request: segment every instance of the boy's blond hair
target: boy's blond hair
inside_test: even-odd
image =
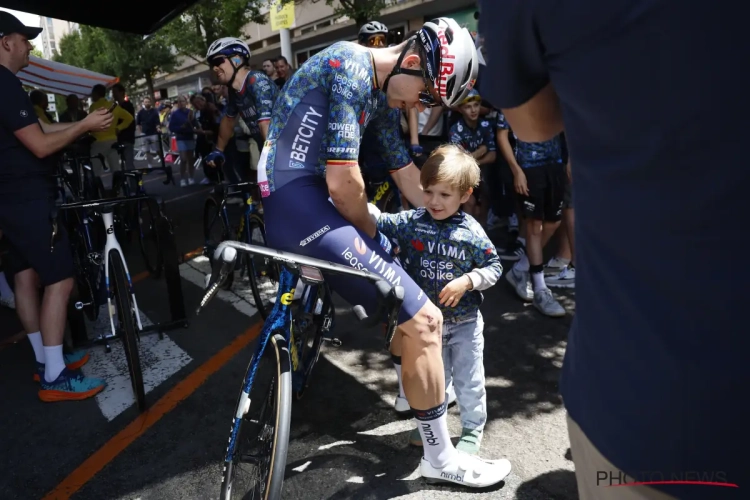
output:
[[[466,193],[469,189],[477,187],[480,181],[480,169],[477,161],[462,148],[452,144],[447,144],[439,147],[433,151],[421,169],[420,180],[422,187],[426,188],[437,183],[444,183],[456,189],[462,194]]]

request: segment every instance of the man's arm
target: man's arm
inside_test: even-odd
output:
[[[236,116],[229,116],[225,114],[222,118],[219,127],[219,131],[217,140],[216,145],[216,149],[223,152],[229,140],[233,137],[234,133],[234,129],[236,121]]]
[[[424,207],[424,200],[423,191],[420,180],[420,171],[414,163],[410,163],[405,167],[391,172],[391,176],[402,194],[406,197],[409,203],[413,207]]]
[[[116,129],[119,132],[129,127],[132,122],[133,122],[134,118],[132,114],[120,106],[116,106],[113,111],[114,118],[117,120]]]
[[[528,101],[515,108],[503,108],[502,110],[517,137],[524,142],[542,142],[550,140],[560,134],[564,128],[560,106],[559,99],[552,85],[548,84]]]
[[[342,216],[356,227],[368,234],[372,238],[376,233],[376,225],[368,213],[365,186],[360,169],[356,161],[352,161],[347,163],[329,162],[326,172],[326,180],[329,192],[336,208]]]
[[[408,112],[408,122],[410,141],[410,145],[419,145],[419,141],[418,134],[419,136],[418,111],[416,108],[410,108]]]
[[[45,134],[50,134],[56,132],[61,132],[76,124],[68,122],[62,123],[47,123],[40,120],[39,125],[41,126],[42,130]]]
[[[258,121],[258,125],[264,141],[267,140],[268,130],[272,114],[273,107],[278,94],[278,87],[264,74],[258,73],[251,76],[251,89],[255,98]]]
[[[491,164],[495,162],[497,155],[496,156],[496,151],[488,151],[483,155],[477,159],[478,164],[480,165]]]
[[[29,125],[24,128],[15,131],[14,134],[22,144],[34,154],[37,158],[44,158],[62,149],[88,131],[87,127],[83,121],[63,126],[61,130],[53,131],[46,134],[38,123]]]

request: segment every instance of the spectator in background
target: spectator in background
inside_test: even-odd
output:
[[[214,149],[216,137],[218,136],[219,124],[219,117],[213,102],[213,93],[209,90],[209,94],[196,95],[192,97],[191,102],[195,110],[195,119],[198,124],[196,132],[197,136],[195,154],[202,159]],[[204,173],[204,178],[200,184],[207,184],[218,181],[218,175],[216,169],[210,168],[202,160],[202,166]]]
[[[40,90],[34,90],[30,92],[29,97],[33,105],[36,114],[39,120],[47,124],[55,123],[54,119],[51,114],[47,111],[48,103],[48,98],[46,93]]]
[[[194,126],[194,115],[193,111],[187,108],[187,100],[183,95],[176,99],[177,108],[173,110],[169,122],[169,129],[176,139],[178,152],[180,157],[180,171],[181,175],[180,186],[182,187],[195,184],[194,176],[195,150],[196,144]]]
[[[92,162],[96,175],[100,176],[104,172],[108,172],[113,169],[118,169],[120,163],[118,152],[111,147],[117,142],[117,134],[126,128],[132,123],[134,119],[133,115],[119,106],[112,107],[113,103],[105,99],[106,89],[104,85],[98,84],[93,87],[91,95],[93,103],[89,109],[89,113],[101,108],[108,109],[112,108],[113,119],[111,124],[106,130],[92,133],[96,141],[91,146],[91,155],[96,156],[101,155],[104,159],[103,165],[99,158],[95,158]]]
[[[278,77],[274,82],[276,83],[279,88],[282,88],[286,82],[293,73],[293,71],[286,58],[282,55],[277,57],[274,64]]]
[[[135,168],[135,155],[134,151],[135,141],[136,125],[135,120],[131,120],[130,124],[125,128],[121,130],[117,133],[117,141],[126,146],[123,153],[126,169],[131,170]],[[132,103],[126,97],[126,90],[122,84],[118,83],[112,87],[112,92],[114,100],[118,103],[118,106],[128,112],[133,117],[135,117],[135,109]]]
[[[69,94],[66,99],[67,108],[60,116],[60,123],[74,123],[82,120],[88,115],[81,107],[80,99],[74,94]]]
[[[279,76],[275,68],[275,59],[268,59],[264,60],[262,64],[262,68],[265,73],[271,80],[275,81]]]
[[[159,165],[154,156],[161,154],[159,144],[160,139],[159,134],[160,117],[158,112],[152,105],[152,100],[147,97],[143,99],[143,107],[138,112],[135,119],[138,135],[143,136],[148,168],[152,168]]]

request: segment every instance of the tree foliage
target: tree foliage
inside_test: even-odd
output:
[[[191,58],[197,62],[203,62],[209,46],[215,40],[222,37],[237,37],[243,39],[250,38],[242,29],[250,22],[262,24],[266,23],[266,16],[260,13],[260,9],[267,4],[267,0],[203,0],[190,7],[186,12],[169,23],[162,31],[167,41],[180,55]]]
[[[326,4],[334,7],[334,14],[340,17],[345,15],[356,22],[358,28],[367,22],[375,19],[379,16],[381,11],[386,7],[386,0],[326,0]]]
[[[80,26],[79,30],[68,33],[59,42],[59,53],[52,58],[56,61],[97,72],[119,77],[123,84],[133,86],[139,79],[145,79],[150,95],[154,93],[153,80],[158,72],[168,72],[173,70],[176,62],[175,56],[167,44],[164,35],[158,34],[144,41],[142,36],[88,26]]]

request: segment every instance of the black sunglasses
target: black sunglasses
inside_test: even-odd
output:
[[[226,57],[222,56],[217,56],[208,61],[209,62],[209,66],[213,68],[214,67],[219,66],[224,63],[227,59]]]

